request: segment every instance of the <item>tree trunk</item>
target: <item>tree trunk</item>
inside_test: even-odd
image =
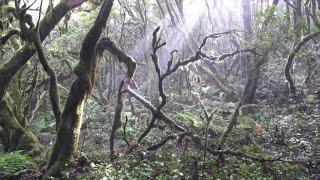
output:
[[[73,83],[62,115],[62,119],[57,136],[48,165],[48,168],[46,173],[46,177],[55,176],[59,176],[60,172],[66,167],[66,165],[73,161],[77,151],[77,146],[82,122],[83,110],[85,104],[85,100],[91,92],[94,83],[95,75],[97,52],[97,45],[110,13],[113,5],[113,0],[105,0],[102,5],[99,13],[92,27],[87,34],[82,44],[80,55],[80,61],[74,70],[77,78]]]
[[[243,16],[242,14],[243,20],[244,30],[245,32],[244,36],[245,44],[248,45],[251,43],[252,39],[252,17],[251,4],[251,0],[242,0]],[[246,55],[241,55],[240,62],[243,68],[243,74],[248,75],[248,69],[251,69],[253,64],[254,63],[250,61],[250,56]]]
[[[30,154],[33,155],[39,153],[42,149],[43,148],[38,141],[37,137],[29,130],[21,125],[20,123],[14,114],[11,107],[13,102],[12,101],[11,97],[7,94],[6,94],[3,101],[0,105],[0,125],[3,129],[0,133],[0,138],[3,145],[5,151],[8,152],[18,150],[22,150],[26,151]]]
[[[295,5],[296,3],[296,8],[294,11],[294,22],[294,43],[292,47],[291,53],[289,55],[285,68],[285,76],[289,84],[289,90],[290,94],[295,95],[296,95],[296,89],[293,78],[291,72],[293,65],[295,57],[295,52],[293,52],[295,48],[299,43],[301,39],[301,24],[300,24],[302,20],[301,3],[301,0],[296,0]]]
[[[253,104],[255,100],[255,94],[258,87],[259,80],[260,78],[261,68],[262,66],[267,60],[269,52],[269,50],[266,50],[263,56],[259,58],[257,63],[253,65],[251,72],[248,72],[248,75],[246,83],[245,88],[243,91],[242,97],[241,100],[241,105],[249,104]],[[267,27],[269,24],[272,17],[273,17],[276,10],[276,5],[277,6],[279,1],[277,0],[273,0],[273,1],[272,5],[275,6],[275,7],[272,12],[271,10],[262,25],[261,31],[264,31]]]
[[[304,44],[310,40],[320,35],[320,32],[317,32],[310,34],[306,36],[297,44],[293,47],[288,57],[287,62],[285,69],[285,75],[289,84],[289,89],[291,94],[294,95],[296,94],[296,88],[294,84],[294,83],[290,70],[292,69],[292,65],[297,53],[298,53]]]

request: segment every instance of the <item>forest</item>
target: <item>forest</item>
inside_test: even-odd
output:
[[[9,180],[60,179],[195,179],[287,179],[316,180],[320,178],[320,0],[0,0],[0,179]]]

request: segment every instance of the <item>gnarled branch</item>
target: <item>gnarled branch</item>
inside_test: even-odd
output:
[[[313,33],[306,36],[295,46],[292,49],[288,57],[286,65],[284,70],[285,72],[285,76],[289,84],[289,89],[291,94],[295,95],[296,93],[296,88],[293,80],[292,75],[290,71],[292,67],[294,60],[297,54],[304,45],[306,43],[310,40],[320,35],[320,31]]]

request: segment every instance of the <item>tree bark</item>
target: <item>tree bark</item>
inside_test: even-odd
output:
[[[85,100],[91,92],[94,85],[97,55],[98,53],[96,48],[101,35],[110,14],[114,0],[104,0],[98,15],[92,27],[87,34],[82,44],[80,55],[80,61],[74,70],[77,78],[73,83],[66,102],[56,140],[50,157],[46,174],[46,177],[59,176],[60,172],[65,169],[66,165],[73,161],[77,151],[77,146],[82,122],[83,110],[85,104]]]

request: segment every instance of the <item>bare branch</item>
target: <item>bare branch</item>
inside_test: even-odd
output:
[[[286,4],[288,4],[291,8],[296,9],[298,8],[292,3],[288,0],[284,0]]]
[[[39,15],[36,27],[38,29],[39,28],[39,24],[41,17],[42,8],[43,0],[41,0],[40,4]]]
[[[221,61],[227,58],[232,57],[238,54],[245,53],[251,53],[255,55],[258,55],[256,51],[254,50],[257,48],[247,48],[249,49],[238,50],[228,53],[223,54],[219,56],[210,56],[205,53],[201,52],[201,56],[204,58],[214,61]]]
[[[164,145],[170,140],[174,139],[177,137],[174,135],[170,135],[166,137],[158,143],[147,148],[148,151],[153,151],[157,150]]]
[[[123,126],[123,132],[124,134],[123,138],[129,148],[130,144],[129,141],[127,139],[126,129],[128,121],[128,116],[126,116],[124,125]]]
[[[199,51],[202,51],[202,49],[206,44],[209,39],[213,39],[218,38],[222,35],[223,35],[231,34],[237,32],[237,30],[232,30],[228,31],[219,33],[215,33],[207,36],[204,38],[200,46]]]
[[[114,146],[115,134],[117,130],[121,127],[121,115],[123,107],[123,103],[122,94],[123,94],[122,90],[124,83],[124,81],[123,80],[120,84],[118,92],[117,101],[115,112],[114,120],[110,137],[110,156],[112,161],[114,158]]]
[[[153,115],[151,120],[147,128],[142,134],[139,138],[138,141],[138,143],[142,143],[141,142],[144,138],[151,130],[153,128],[154,128],[155,123],[157,119],[155,119],[157,118]]]

